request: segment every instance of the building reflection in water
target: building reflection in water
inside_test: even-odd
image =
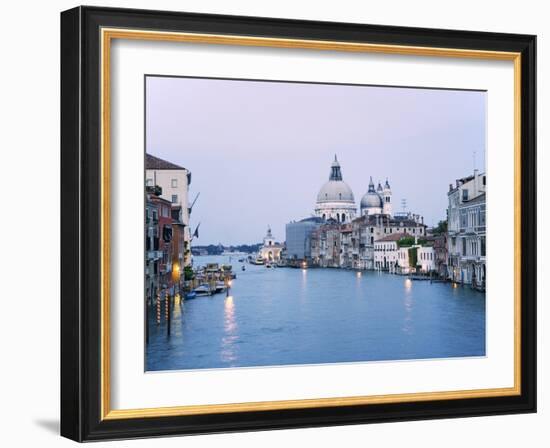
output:
[[[226,296],[224,303],[224,335],[222,339],[221,356],[222,363],[233,363],[237,358],[235,345],[238,339],[238,327],[236,321],[234,300],[233,296]]]

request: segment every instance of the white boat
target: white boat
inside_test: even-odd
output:
[[[227,287],[224,281],[217,281],[216,283],[216,287],[215,292],[217,293],[226,291]]]
[[[196,288],[192,291],[195,292],[197,296],[211,295],[213,293],[212,292],[209,285],[207,284],[201,284]]]

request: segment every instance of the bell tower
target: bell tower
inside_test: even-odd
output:
[[[383,213],[387,215],[392,215],[392,204],[391,200],[392,196],[391,188],[389,184],[387,177],[386,180],[382,193],[383,201]]]

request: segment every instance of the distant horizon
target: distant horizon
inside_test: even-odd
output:
[[[160,77],[147,76],[146,81],[146,152],[189,169],[193,174],[188,200],[201,193],[191,215],[191,231],[200,223],[199,238],[194,241],[196,246],[256,244],[261,242],[269,225],[277,242],[285,242],[285,224],[312,216],[318,191],[327,180],[334,155],[338,156],[344,180],[352,189],[359,217],[359,204],[367,189],[370,175],[376,184],[388,178],[393,194],[393,213],[402,211],[401,200],[407,199],[407,211],[423,216],[429,228],[446,219],[448,185],[473,173],[474,167],[485,173],[486,129],[486,92],[475,91],[255,81]]]

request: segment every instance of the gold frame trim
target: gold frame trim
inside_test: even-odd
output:
[[[193,415],[216,413],[295,409],[389,403],[511,396],[521,394],[521,222],[521,53],[462,49],[312,40],[271,38],[191,33],[165,32],[110,28],[101,28],[101,35],[101,207],[101,293],[101,420],[108,420]],[[514,62],[514,184],[515,188],[514,203],[514,277],[515,281],[514,296],[514,387],[502,388],[345,397],[218,404],[115,410],[110,408],[110,376],[110,177],[110,52],[112,39],[122,39],[265,47],[330,51],[358,52],[441,57],[452,57],[476,59],[506,60]]]

